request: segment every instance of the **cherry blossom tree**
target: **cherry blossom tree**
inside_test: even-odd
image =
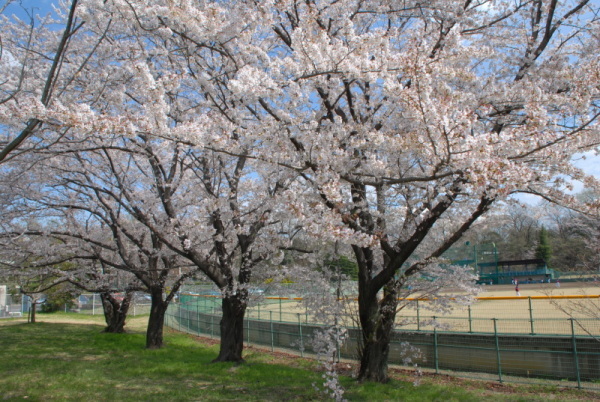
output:
[[[77,9],[88,30],[86,40],[97,45],[60,99],[45,107],[36,107],[18,115],[14,112],[17,102],[27,98],[24,94],[4,104],[7,124],[25,119],[33,113],[58,133],[62,133],[61,142],[67,148],[66,136],[70,138],[69,145],[87,142],[87,135],[132,136],[125,148],[131,145],[137,150],[131,156],[131,167],[116,171],[117,162],[106,155],[87,164],[84,156],[80,164],[91,170],[95,163],[107,166],[117,180],[114,194],[103,193],[103,187],[94,190],[109,198],[137,224],[143,226],[156,246],[187,259],[216,283],[223,293],[222,349],[217,361],[240,361],[243,342],[242,322],[247,302],[247,291],[251,270],[274,251],[279,253],[278,243],[267,239],[278,219],[274,201],[286,187],[290,174],[254,166],[248,154],[253,145],[239,140],[236,128],[224,112],[229,107],[219,94],[219,89],[200,85],[204,77],[203,67],[214,72],[220,68],[217,64],[218,52],[206,45],[202,66],[195,62],[179,37],[177,41],[166,41],[159,32],[145,26],[128,3],[114,2],[79,2]],[[174,138],[198,145],[199,152],[191,152],[182,145],[154,138]],[[139,187],[149,190],[151,200],[141,205]],[[213,155],[210,147],[228,147],[232,154]],[[153,180],[143,185],[136,182],[134,170]],[[77,191],[76,187],[85,182],[86,176],[79,169],[81,177],[68,191]],[[85,192],[95,187],[88,184]]]
[[[87,247],[102,264],[132,273],[143,283],[153,300],[148,330],[148,347],[159,347],[162,343],[162,324],[166,308],[184,280],[200,270],[220,288],[223,295],[222,342],[218,361],[242,361],[243,320],[248,300],[248,289],[253,269],[275,254],[281,255],[280,248],[291,249],[289,239],[276,240],[280,231],[277,195],[284,190],[287,176],[267,170],[259,180],[260,169],[252,167],[246,156],[235,157],[192,149],[175,142],[149,139],[145,137],[125,138],[117,136],[113,138],[87,139],[80,150],[65,151],[38,165],[46,175],[45,191],[29,195],[29,202],[57,212],[70,228],[53,234],[73,237],[89,243]],[[88,228],[106,227],[110,233],[100,238],[90,236]],[[48,172],[54,172],[56,180],[49,180]],[[167,286],[171,290],[162,298]]]
[[[176,295],[182,283],[196,271],[189,263],[173,252],[166,245],[148,226],[165,230],[164,214],[155,211],[160,207],[160,199],[156,191],[153,172],[148,162],[148,154],[137,155],[133,152],[123,152],[125,145],[118,138],[112,143],[97,144],[90,149],[52,159],[52,163],[58,171],[58,182],[52,183],[53,191],[45,194],[35,202],[63,213],[72,227],[64,234],[83,238],[95,252],[96,258],[104,265],[131,273],[137,277],[151,297],[152,303],[148,325],[146,347],[159,348],[163,343],[163,326],[165,313],[170,302]],[[108,227],[109,234],[101,239],[90,237],[87,233],[87,226]],[[179,162],[175,156],[174,164]]]
[[[305,201],[321,203],[319,230],[349,239],[359,265],[359,309],[364,342],[359,378],[385,382],[388,346],[396,315],[398,293],[410,277],[427,268],[496,202],[516,192],[529,192],[562,203],[570,201],[556,175],[562,173],[595,186],[597,182],[569,164],[572,154],[598,145],[598,60],[593,54],[598,42],[587,34],[587,29],[598,29],[597,11],[587,2],[556,2],[508,3],[491,8],[482,3],[466,1],[462,4],[438,2],[416,4],[402,3],[403,8],[374,3],[351,2],[302,5],[291,3],[271,25],[287,54],[268,71],[270,78],[283,79],[272,71],[284,70],[286,83],[305,96],[295,98],[282,88],[280,96],[256,99],[273,121],[290,128],[286,134],[289,160],[316,192],[298,203],[299,215],[312,216]],[[253,79],[239,74],[238,86],[252,85]],[[302,114],[288,96],[307,105]],[[576,57],[579,64],[568,64],[567,57]]]
[[[113,269],[98,258],[97,249],[86,246],[99,238],[89,235],[84,242],[79,234],[71,233],[63,228],[59,230],[56,224],[51,222],[44,227],[34,222],[23,225],[27,212],[22,210],[20,222],[11,224],[4,224],[0,239],[2,249],[0,261],[0,276],[6,278],[18,285],[21,292],[32,297],[34,301],[48,291],[54,291],[59,287],[65,287],[72,292],[88,291],[100,294],[107,326],[104,332],[117,333],[124,332],[125,320],[134,291],[145,290],[133,275]],[[122,299],[115,296],[118,292],[126,294]]]

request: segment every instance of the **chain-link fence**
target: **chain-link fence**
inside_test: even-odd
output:
[[[83,294],[70,304],[65,306],[65,312],[69,312],[95,315],[98,314],[104,315],[104,311],[102,307],[102,301],[99,294]],[[151,304],[149,295],[141,293],[134,295],[129,306],[129,310],[127,314],[134,316],[139,315],[149,314]],[[116,296],[118,298],[123,296]]]
[[[397,316],[396,328],[408,331],[433,331],[434,327],[456,332],[481,333],[495,333],[491,319],[497,319],[498,331],[505,334],[556,335],[571,335],[571,328],[568,318],[576,318],[575,330],[577,335],[588,335],[600,338],[600,296],[574,296],[486,297],[479,298],[470,306],[456,306],[449,314],[442,315],[434,313],[436,300],[410,299],[400,302],[406,305]],[[304,323],[328,324],[311,316],[302,303],[302,298],[291,297],[259,296],[253,306],[248,309],[246,316],[252,319],[264,320],[271,319],[282,322],[296,322],[299,314]],[[214,312],[220,310],[220,294],[206,294],[215,292],[206,292],[202,294],[180,294],[182,304],[197,304],[201,312]],[[356,299],[346,299],[347,313],[342,322],[348,326],[356,325],[358,321]]]
[[[65,305],[65,312],[73,312],[96,315],[97,314],[103,315],[104,313],[101,298],[99,294],[81,294],[74,302],[69,305]],[[141,293],[137,293],[132,298],[128,312],[128,315],[132,316],[149,314],[151,305],[150,295]],[[117,295],[116,298],[122,300],[122,296]]]
[[[576,319],[564,316],[564,312],[550,304],[543,318],[536,318],[544,309],[540,299],[495,298],[491,300],[482,300],[481,311],[477,303],[465,309],[463,317],[435,317],[437,325],[432,325],[433,316],[428,316],[424,300],[415,305],[414,317],[416,322],[397,327],[390,346],[389,363],[403,365],[410,359],[413,364],[442,373],[500,381],[554,384],[600,390],[600,338],[589,335],[600,331],[600,320],[591,318]],[[262,303],[248,310],[244,326],[246,343],[292,350],[302,355],[313,352],[311,342],[314,332],[324,327],[323,323],[315,323],[306,311],[297,311],[301,307],[298,299],[280,298],[268,298],[266,303]],[[173,304],[167,313],[166,324],[178,330],[215,337],[219,337],[220,297],[216,295],[181,295],[179,304]],[[339,358],[356,359],[360,334],[356,327],[350,325],[350,338],[338,351]],[[511,318],[502,316],[507,310],[511,315],[524,314],[530,318]],[[570,302],[578,299],[563,299]],[[522,307],[525,313],[517,311]],[[500,317],[493,317],[495,311]],[[554,317],[549,317],[554,310]]]
[[[431,301],[425,300],[416,300],[412,305],[401,312],[402,329],[409,330],[433,330],[433,325],[426,325],[435,321],[437,326],[444,324],[447,329],[458,332],[479,333],[494,333],[494,328],[491,319],[497,319],[496,323],[498,331],[505,334],[556,335],[570,335],[572,331],[568,318],[575,318],[577,323],[575,330],[578,335],[590,335],[600,337],[600,308],[598,310],[599,296],[541,296],[519,297],[485,297],[479,298],[471,305],[453,310],[450,314],[442,316],[431,312]]]
[[[64,304],[60,309],[61,311],[95,315],[103,315],[104,313],[100,294],[82,294],[68,304]],[[0,318],[10,318],[26,316],[30,310],[32,305],[31,300],[27,295],[7,295],[3,298],[4,303],[0,304]],[[129,309],[128,314],[134,316],[149,314],[151,305],[150,296],[142,293],[137,293],[132,299]],[[43,302],[35,305],[38,312],[43,310]]]

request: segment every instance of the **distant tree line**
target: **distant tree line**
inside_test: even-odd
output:
[[[507,204],[476,226],[466,235],[466,239],[472,244],[494,243],[498,252],[498,260],[514,260],[534,258],[543,258],[550,268],[562,271],[583,271],[590,270],[597,271],[600,266],[599,250],[600,238],[600,221],[596,218],[571,210],[547,204],[540,204],[536,206],[524,206],[516,204]],[[591,192],[579,194],[579,198],[597,199],[598,195]]]

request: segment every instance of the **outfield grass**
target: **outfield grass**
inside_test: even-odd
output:
[[[321,373],[316,363],[310,360],[270,354],[256,349],[248,349],[245,354],[247,364],[240,365],[211,363],[218,353],[218,346],[186,335],[167,331],[165,335],[166,347],[159,350],[146,350],[143,329],[134,325],[131,334],[102,334],[101,321],[96,318],[89,321],[74,315],[40,315],[38,323],[28,324],[21,320],[0,320],[0,395],[7,399],[49,400],[142,401],[184,401],[191,400],[214,401],[232,400],[249,401],[297,401],[326,399],[312,385],[322,383]],[[416,387],[409,381],[396,379],[389,384],[358,384],[350,376],[342,379],[348,400],[367,401],[392,400],[417,401],[546,400],[557,390],[549,388],[542,391],[525,386],[517,394],[511,391],[495,392],[485,385],[452,380],[438,384],[426,378],[423,385]],[[560,400],[588,400],[590,394],[574,390],[560,395]],[[66,317],[71,323],[47,322],[59,321]]]

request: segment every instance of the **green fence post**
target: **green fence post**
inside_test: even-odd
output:
[[[303,337],[302,332],[302,325],[300,313],[297,313],[298,321],[299,325],[299,329],[300,345],[301,357],[304,357]]]
[[[494,333],[495,339],[496,354],[498,371],[499,378],[499,382],[502,383],[503,382],[502,378],[501,359],[499,344],[498,332],[497,331],[497,319],[493,318]]]
[[[197,299],[196,302],[196,334],[199,335],[200,335],[200,329],[201,327],[199,319],[199,304]]]
[[[181,331],[182,312],[181,304],[179,302],[178,307],[179,318],[178,323],[179,331]]]
[[[190,305],[186,303],[187,304],[183,305],[179,302],[180,306],[185,306],[184,310],[182,312],[183,318],[185,318],[185,323],[183,326],[186,332],[190,332],[189,331],[191,327],[191,320],[192,320],[191,316]]]
[[[246,319],[247,331],[247,345],[250,346],[250,319]]]
[[[419,305],[419,301],[417,298],[416,302],[417,318],[417,331],[420,331],[420,314]]]
[[[279,321],[282,322],[282,299],[280,296],[279,301]]]
[[[270,315],[270,324],[271,342],[271,350],[273,353],[274,349],[274,337],[273,324],[272,315],[272,311],[269,311]]]
[[[533,335],[535,334],[534,329],[534,322],[532,306],[532,301],[531,297],[528,297],[529,301],[529,309],[530,321],[531,331],[531,335]]]
[[[434,323],[434,358],[435,370],[436,374],[439,374],[439,361],[438,344],[438,340],[437,329],[435,325],[435,316],[433,317]]]
[[[579,366],[578,357],[577,346],[574,323],[574,319],[573,318],[569,318],[571,324],[572,338],[573,354],[578,388],[581,389],[580,369]]]
[[[211,322],[210,326],[211,330],[210,335],[211,333],[211,338],[215,337],[214,336],[214,309],[213,311],[213,315],[211,315]]]
[[[258,320],[260,320],[260,302],[257,306],[258,314]]]
[[[472,306],[468,305],[468,315],[469,329],[469,333],[472,333],[472,314],[471,307]]]

